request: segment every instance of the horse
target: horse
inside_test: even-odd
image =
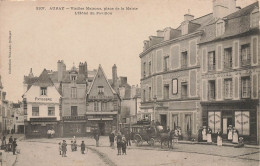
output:
[[[170,131],[167,133],[160,133],[160,137],[161,147],[162,149],[162,144],[166,142],[168,146],[169,150],[171,148],[173,148],[172,143],[173,136],[174,134],[173,130],[171,131]]]

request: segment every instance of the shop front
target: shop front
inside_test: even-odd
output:
[[[257,104],[258,104],[257,100],[245,100],[244,101],[240,101],[218,102],[202,102],[203,118],[203,124],[204,126],[208,126],[212,129],[213,135],[217,132],[218,128],[219,130],[220,128],[223,133],[223,139],[227,141],[228,127],[231,126],[238,130],[239,137],[243,137],[246,142],[249,143],[255,144],[257,140],[257,114],[256,116],[257,108]]]

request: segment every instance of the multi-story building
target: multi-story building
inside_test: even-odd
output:
[[[99,129],[101,134],[103,135],[108,134],[112,131],[118,129],[118,118],[120,111],[120,98],[117,92],[113,89],[106,76],[101,66],[100,64],[94,78],[89,88],[88,89],[86,101],[87,103],[87,110],[86,114],[87,118],[86,127],[86,132],[91,133],[93,128],[97,128]]]
[[[26,137],[47,137],[47,129],[53,129],[56,131],[56,135],[60,135],[58,134],[60,129],[58,124],[61,118],[60,115],[60,100],[61,96],[58,90],[55,86],[49,75],[47,70],[45,68],[39,77],[34,77],[31,70],[29,76],[24,76],[24,88],[25,92],[23,95],[23,99],[25,118],[25,133]]]
[[[259,19],[259,7],[258,2],[252,4],[242,9],[236,9],[236,5],[235,0],[231,0],[227,1],[213,1],[213,15],[214,19],[205,26],[203,35],[199,43],[199,51],[201,62],[201,101],[203,117],[203,124],[211,127],[214,133],[220,128],[223,132],[224,136],[226,136],[228,126],[231,125],[237,129],[240,136],[244,137],[245,141],[249,141],[254,143],[259,142],[259,120],[260,116],[259,107],[260,64]]]
[[[3,100],[2,102],[3,96],[2,98],[3,92],[3,87],[1,79],[1,74],[0,76],[0,133],[3,133],[3,113],[2,115],[3,109]]]
[[[87,63],[81,63],[80,62],[78,70],[74,65],[71,70],[66,71],[66,67],[63,61],[58,61],[58,80],[57,80],[61,87],[62,101],[62,124],[61,124],[63,128],[62,133],[63,136],[84,136],[86,133],[86,100],[87,80],[88,76]]]
[[[167,28],[157,31],[157,36],[150,36],[148,40],[144,41],[144,51],[140,54],[141,62],[141,91],[142,95],[141,112],[149,119],[153,121],[158,121],[166,128],[174,129],[178,126],[181,127],[184,138],[189,138],[197,133],[198,127],[201,126],[202,119],[200,105],[200,63],[198,54],[198,46],[197,44],[200,40],[205,23],[206,24],[212,19],[213,15],[209,14],[196,19],[190,14],[184,14],[184,20],[179,27],[175,29],[171,28]]]

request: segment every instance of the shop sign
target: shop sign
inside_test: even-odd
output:
[[[35,101],[41,101],[45,102],[46,101],[52,101],[52,98],[41,98],[35,97]]]

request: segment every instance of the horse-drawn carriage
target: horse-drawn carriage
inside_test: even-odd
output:
[[[132,130],[136,130],[138,132],[135,132],[134,137],[134,141],[137,146],[140,146],[144,143],[142,142],[147,142],[150,146],[154,146],[156,142],[162,143],[161,144],[161,148],[164,146],[172,147],[172,144],[173,132],[164,130],[163,126],[156,124],[158,125],[145,124],[142,125],[138,125],[134,127],[132,127]]]

